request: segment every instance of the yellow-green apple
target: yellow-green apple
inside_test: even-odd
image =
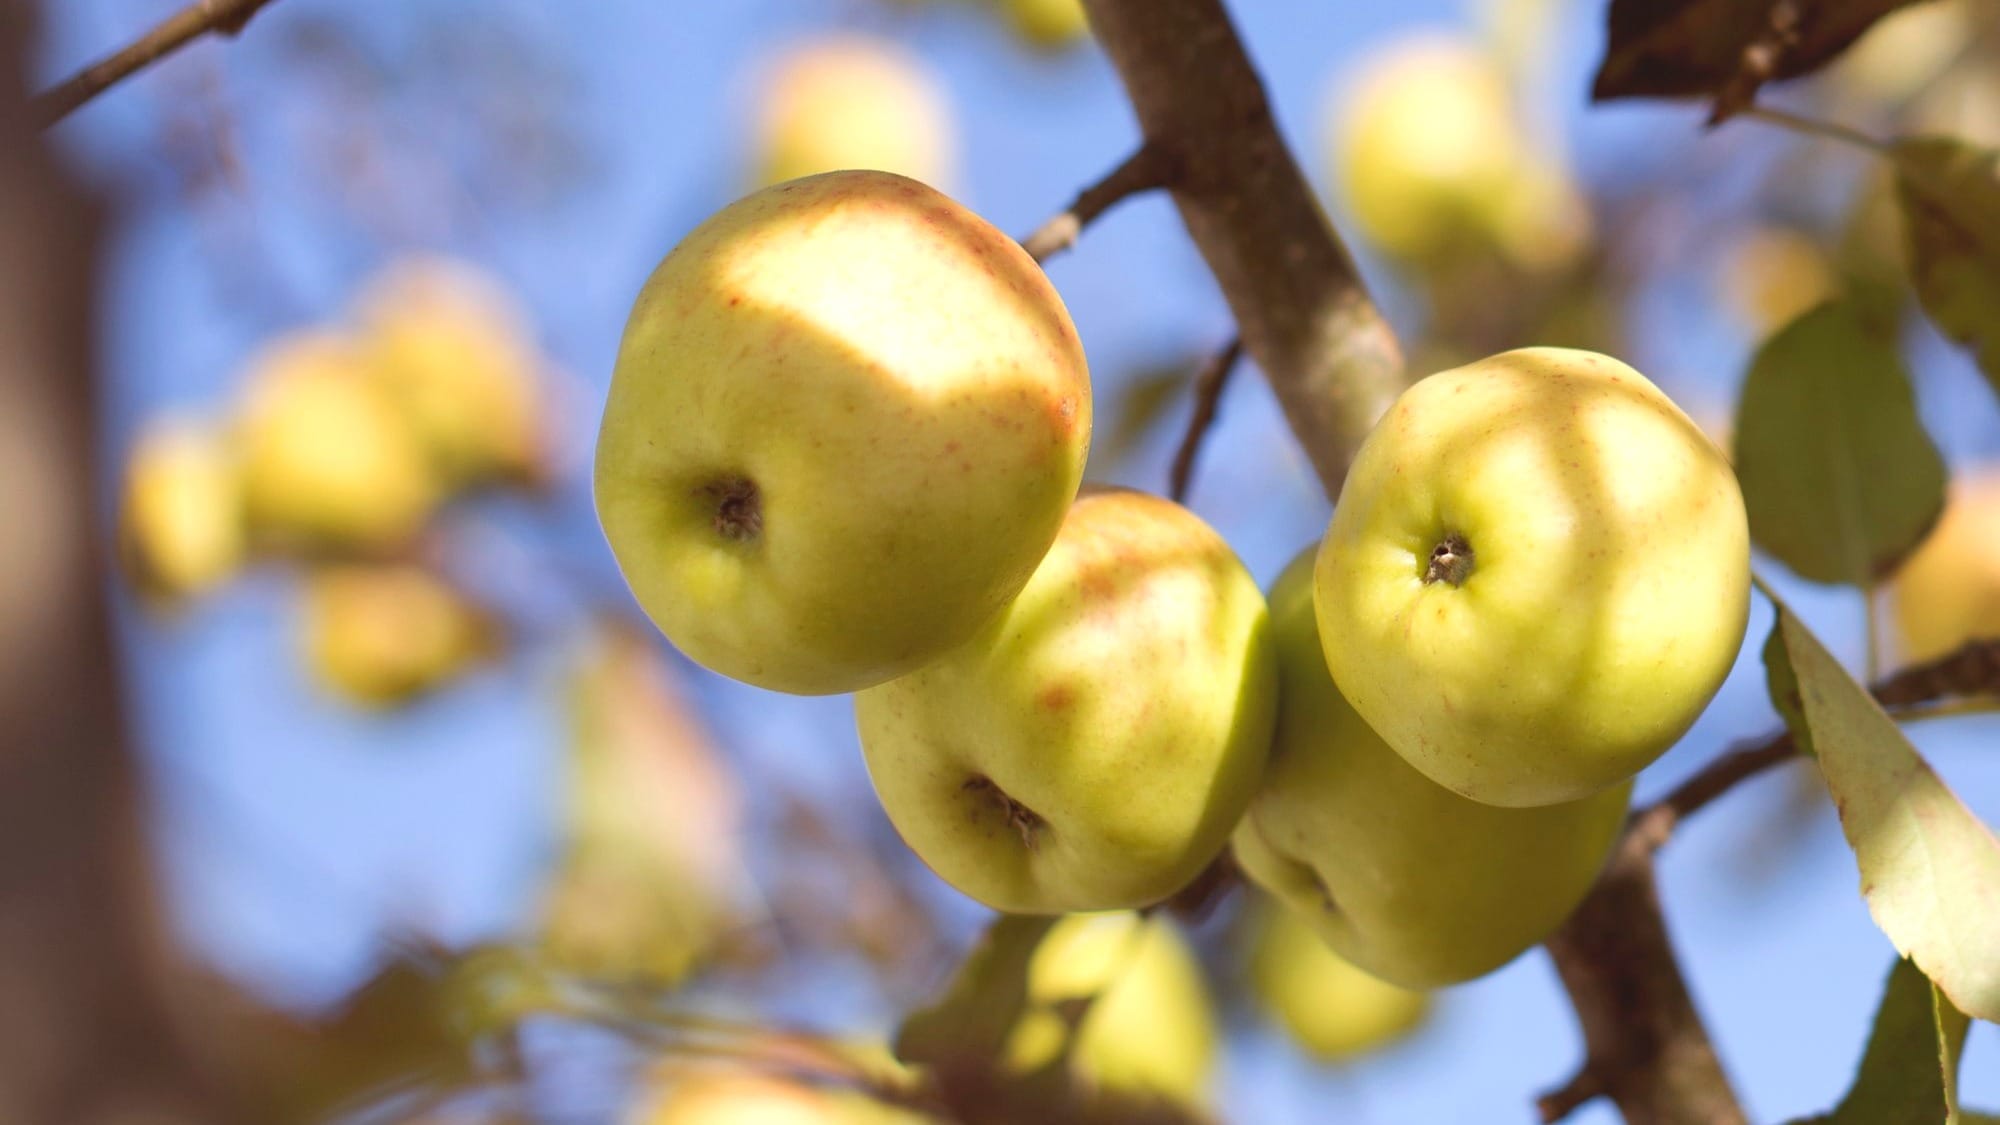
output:
[[[885,811],[906,842],[943,879],[974,899],[1009,913],[1046,914],[1140,906],[1158,901],[1187,883],[1219,852],[1257,784],[1269,743],[1277,687],[1262,595],[1226,542],[1204,522],[1171,500],[1113,489],[1080,496],[1025,590],[971,640],[914,673],[857,695],[855,710],[868,769]]]
[[[302,638],[308,671],[330,693],[357,706],[373,709],[393,708],[442,687],[495,649],[498,637],[489,616],[443,579],[413,564],[373,563],[326,566],[309,575],[305,589]]]
[[[1265,1011],[1278,1021],[1298,1045],[1321,1060],[1336,1061],[1375,1051],[1407,1036],[1422,1022],[1430,1006],[1427,993],[1391,984],[1365,972],[1335,952],[1293,909],[1268,901],[1261,904],[1251,921],[1248,973],[1251,991]]]
[[[1310,549],[1291,564],[1272,589],[1271,614],[1280,670],[1279,717],[1266,776],[1231,844],[1244,873],[1305,919],[1339,955],[1380,979],[1410,988],[1432,988],[1482,976],[1541,941],[1567,917],[1591,886],[1619,832],[1631,788],[1629,781],[1573,802],[1530,808],[1501,808],[1469,800],[1427,779],[1381,740],[1347,702],[1329,675],[1322,652],[1346,643],[1339,634],[1323,633],[1313,609],[1315,583]]]
[[[169,417],[150,422],[141,432],[128,459],[119,530],[121,558],[139,591],[169,602],[203,593],[231,577],[241,565],[246,547],[239,472],[232,445],[218,428],[190,418]]]
[[[1193,1107],[1207,1103],[1217,1044],[1215,1016],[1198,960],[1177,927],[1167,917],[1120,912],[1069,915],[1054,924],[1037,947],[1028,965],[1026,1006],[1003,1045],[1004,1065],[1023,1075],[1046,1065],[1068,1044],[1070,1073],[1089,1093],[1144,1099],[1162,1098]],[[1092,997],[1072,1044],[1063,1007]]]
[[[440,483],[417,434],[369,374],[365,353],[349,339],[326,332],[301,332],[277,340],[253,360],[237,428],[243,483],[252,532],[263,543],[314,550],[386,551],[405,542],[417,532],[440,496]]]
[[[1954,480],[1945,509],[1934,528],[1895,573],[1891,586],[1891,602],[1896,630],[1896,649],[1903,662],[1916,663],[1944,656],[1969,640],[2000,637],[2000,466],[1989,465],[1963,473]]]
[[[1083,350],[1056,290],[1015,242],[946,196],[910,179],[879,172],[836,172],[777,185],[746,197],[704,222],[663,260],[636,300],[619,353],[597,447],[594,491],[603,529],[636,596],[667,637],[701,665],[752,684],[805,695],[852,691],[902,675],[966,640],[1019,591],[1053,539],[1079,483],[1090,435],[1090,392]]]
[[[453,487],[496,480],[533,480],[541,474],[544,444],[538,374],[540,359],[528,332],[526,315],[497,282],[470,266],[441,259],[415,258],[394,263],[371,282],[358,300],[359,344],[365,351],[371,374],[421,438],[444,480]]]
[[[1474,42],[1423,32],[1373,53],[1363,71],[1333,91],[1328,146],[1332,177],[1362,235],[1393,257],[1422,263],[1463,252],[1469,246],[1496,247],[1527,267],[1558,264],[1579,249],[1587,233],[1589,216],[1555,153],[1535,143],[1523,126],[1504,68],[1492,51]]]
[[[1719,289],[1747,328],[1760,337],[1771,334],[1808,309],[1837,294],[1839,283],[1827,250],[1800,229],[1775,224],[1750,227],[1731,240],[1720,263]]]
[[[1081,0],[999,0],[1002,10],[1011,28],[1030,46],[1043,50],[1056,50],[1066,48],[1084,40],[1089,31],[1086,13]]]
[[[1742,494],[1726,457],[1670,399],[1634,369],[1601,354],[1568,349],[1534,348],[1506,352],[1424,378],[1406,391],[1362,442],[1317,559],[1316,606],[1328,667],[1347,700],[1386,743],[1433,780],[1480,802],[1506,806],[1542,805],[1582,798],[1633,776],[1685,733],[1719,687],[1740,648],[1749,608],[1749,541]]]
[[[953,116],[942,86],[920,62],[893,43],[849,33],[788,47],[767,65],[759,92],[754,149],[757,184],[762,186],[829,171],[867,168],[900,174],[948,191],[956,162]]]

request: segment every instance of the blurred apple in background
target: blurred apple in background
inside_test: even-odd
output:
[[[857,1090],[817,1086],[746,1066],[680,1064],[663,1066],[636,1111],[623,1118],[625,1125],[913,1125],[932,1120],[923,1114],[880,1102]]]
[[[1392,257],[1415,264],[1438,264],[1472,249],[1495,248],[1524,268],[1542,268],[1563,264],[1580,249],[1588,236],[1588,214],[1557,153],[1528,134],[1504,69],[1495,53],[1479,44],[1437,31],[1398,40],[1370,53],[1362,71],[1338,83],[1328,99],[1330,122],[1326,143],[1331,177],[1360,234]]]
[[[1406,1037],[1421,1024],[1429,1008],[1428,994],[1384,982],[1343,959],[1291,910],[1262,897],[1249,920],[1248,982],[1258,1003],[1303,1049],[1322,1060],[1336,1061],[1373,1051]]]
[[[754,181],[761,186],[834,170],[869,169],[894,172],[947,191],[952,185],[957,160],[954,118],[942,84],[913,56],[891,42],[850,34],[795,45],[766,63],[757,97],[754,149]]]
[[[541,476],[544,439],[538,374],[543,362],[531,339],[527,314],[496,281],[465,264],[431,258],[412,258],[390,265],[365,288],[357,302],[359,340],[373,377],[421,439],[447,485],[454,487],[497,481],[527,481]]]
[[[239,473],[234,451],[224,428],[205,421],[168,415],[149,422],[136,439],[127,464],[119,531],[121,558],[139,591],[168,603],[203,594],[233,576],[243,563],[246,536]]]
[[[346,338],[323,332],[303,332],[279,338],[252,361],[238,424],[244,486],[253,537],[262,544],[311,550],[385,551],[411,540],[439,500],[441,485],[417,432],[369,372],[367,354]]]
[[[1215,1016],[1199,963],[1174,922],[1163,916],[1144,917],[1134,912],[1069,915],[1054,924],[1029,961],[1027,1009],[1009,1035],[1004,1051],[1006,1066],[1023,1074],[1046,1064],[1064,1049],[1067,1024],[1057,1007],[1088,997],[1095,997],[1076,1030],[1068,1061],[1073,1075],[1086,1089],[1139,1098],[1162,1097],[1187,1106],[1206,1105],[1218,1042]]]
[[[1894,575],[1890,587],[1897,651],[1903,663],[1916,663],[1944,656],[1969,640],[2000,637],[2000,465],[1988,464],[1960,472],[1953,480],[1946,507],[1935,527]]]
[[[1839,99],[1876,107],[1910,98],[1930,83],[1962,52],[1975,31],[1975,14],[1967,0],[1931,0],[1887,12],[1829,66],[1823,76]]]
[[[302,641],[309,673],[328,692],[359,707],[384,709],[402,705],[441,687],[499,648],[497,629],[486,613],[443,579],[420,567],[403,563],[331,565],[311,572],[305,582]]]
[[[1742,323],[1758,338],[1769,335],[1805,311],[1836,295],[1840,284],[1826,250],[1806,231],[1782,225],[1766,224],[1745,229],[1728,241],[1718,268],[1721,294]]]
[[[1004,16],[1012,30],[1030,46],[1043,50],[1060,50],[1077,45],[1088,37],[1089,31],[1087,16],[1081,0],[997,0]]]

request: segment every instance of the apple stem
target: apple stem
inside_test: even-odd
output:
[[[702,486],[700,493],[715,502],[714,530],[725,539],[738,542],[759,538],[762,530],[762,514],[759,490],[754,482],[745,477],[731,477]]]
[[[1025,847],[1031,852],[1036,850],[1039,832],[1046,822],[1039,815],[1009,795],[985,775],[976,775],[964,783],[963,790],[982,794],[999,807],[1007,824],[1019,834]]]
[[[1431,551],[1427,569],[1422,579],[1426,585],[1439,581],[1443,581],[1454,587],[1462,586],[1473,569],[1474,555],[1469,543],[1457,532],[1447,534]]]

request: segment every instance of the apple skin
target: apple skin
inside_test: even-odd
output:
[[[1019,596],[971,641],[906,677],[857,694],[856,713],[867,767],[887,815],[913,851],[949,884],[986,905],[1011,914],[1049,914],[1134,907],[1157,902],[1190,881],[1220,850],[1259,781],[1270,737],[1277,685],[1262,594],[1225,541],[1201,520],[1174,502],[1137,492],[1107,489],[1078,498],[1047,556]]]
[[[1314,616],[1315,580],[1310,549],[1291,564],[1271,591],[1272,626],[1280,670],[1280,702],[1272,752],[1263,783],[1231,842],[1245,875],[1300,914],[1339,956],[1386,982],[1424,990],[1477,978],[1505,964],[1543,939],[1566,919],[1590,888],[1618,837],[1631,790],[1629,781],[1568,804],[1503,809],[1467,799],[1427,779],[1380,739],[1345,700],[1325,668],[1322,637]]]
[[[1085,356],[1061,299],[1036,264],[1008,236],[941,194],[905,177],[866,171],[830,173],[763,189],[713,215],[668,255],[640,292],[621,344],[596,451],[595,498],[603,529],[638,600],[666,636],[694,661],[735,679],[784,692],[823,695],[860,689],[908,672],[966,640],[1022,588],[1054,537],[1079,484],[1090,438],[1091,398]]]
[[[956,124],[941,83],[916,59],[892,42],[846,33],[799,44],[780,53],[766,67],[758,97],[754,154],[757,187],[831,171],[867,169],[896,173],[948,191],[954,179]]]
[[[1933,529],[1895,573],[1889,590],[1896,650],[1900,661],[1913,664],[1945,656],[1969,640],[2000,637],[2000,465],[1987,465],[1967,471],[1953,481],[1945,509]]]
[[[1328,665],[1344,696],[1384,741],[1430,778],[1478,802],[1531,807],[1582,798],[1631,777],[1670,747],[1696,719],[1729,672],[1744,637],[1749,603],[1749,538],[1741,491],[1725,456],[1677,406],[1639,373],[1610,357],[1566,348],[1514,350],[1427,377],[1405,391],[1358,450],[1317,560],[1316,607]],[[1430,579],[1433,553],[1454,542],[1469,549],[1469,571],[1460,581]]]
[[[1293,910],[1266,900],[1252,918],[1248,964],[1250,989],[1262,1007],[1276,1019],[1299,1046],[1318,1059],[1335,1062],[1374,1052],[1408,1036],[1422,1023],[1429,1010],[1429,994],[1384,982],[1341,957]]]
[[[1064,1046],[1067,1024],[1059,1009],[1064,1002],[1095,997],[1076,1031],[1069,1059],[1072,1075],[1092,1093],[1148,1099],[1163,1098],[1187,1106],[1206,1105],[1217,1051],[1216,1018],[1198,959],[1170,918],[1123,912],[1068,915],[1053,925],[1029,961],[1025,1010],[1001,1049],[1009,1070],[1025,1075],[1047,1064]]]

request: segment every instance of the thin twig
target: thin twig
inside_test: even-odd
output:
[[[1195,462],[1204,439],[1216,419],[1220,400],[1230,375],[1238,364],[1242,353],[1241,338],[1234,338],[1197,373],[1193,388],[1194,408],[1189,423],[1174,457],[1170,472],[1170,496],[1177,502],[1185,499],[1191,480]]]
[[[238,35],[255,14],[274,0],[195,0],[127,46],[89,66],[31,99],[31,116],[37,128],[46,129],[109,88],[192,41],[209,34]]]
[[[1828,139],[1864,150],[1878,156],[1887,153],[1888,145],[1880,139],[1839,123],[1821,120],[1762,105],[1754,105],[1742,110],[1740,116],[1756,119],[1782,127],[1795,133]]]
[[[1155,147],[1142,145],[1101,180],[1083,189],[1065,211],[1053,217],[1022,241],[1023,248],[1039,263],[1073,245],[1084,228],[1116,204],[1134,195],[1169,186],[1171,165]]]

